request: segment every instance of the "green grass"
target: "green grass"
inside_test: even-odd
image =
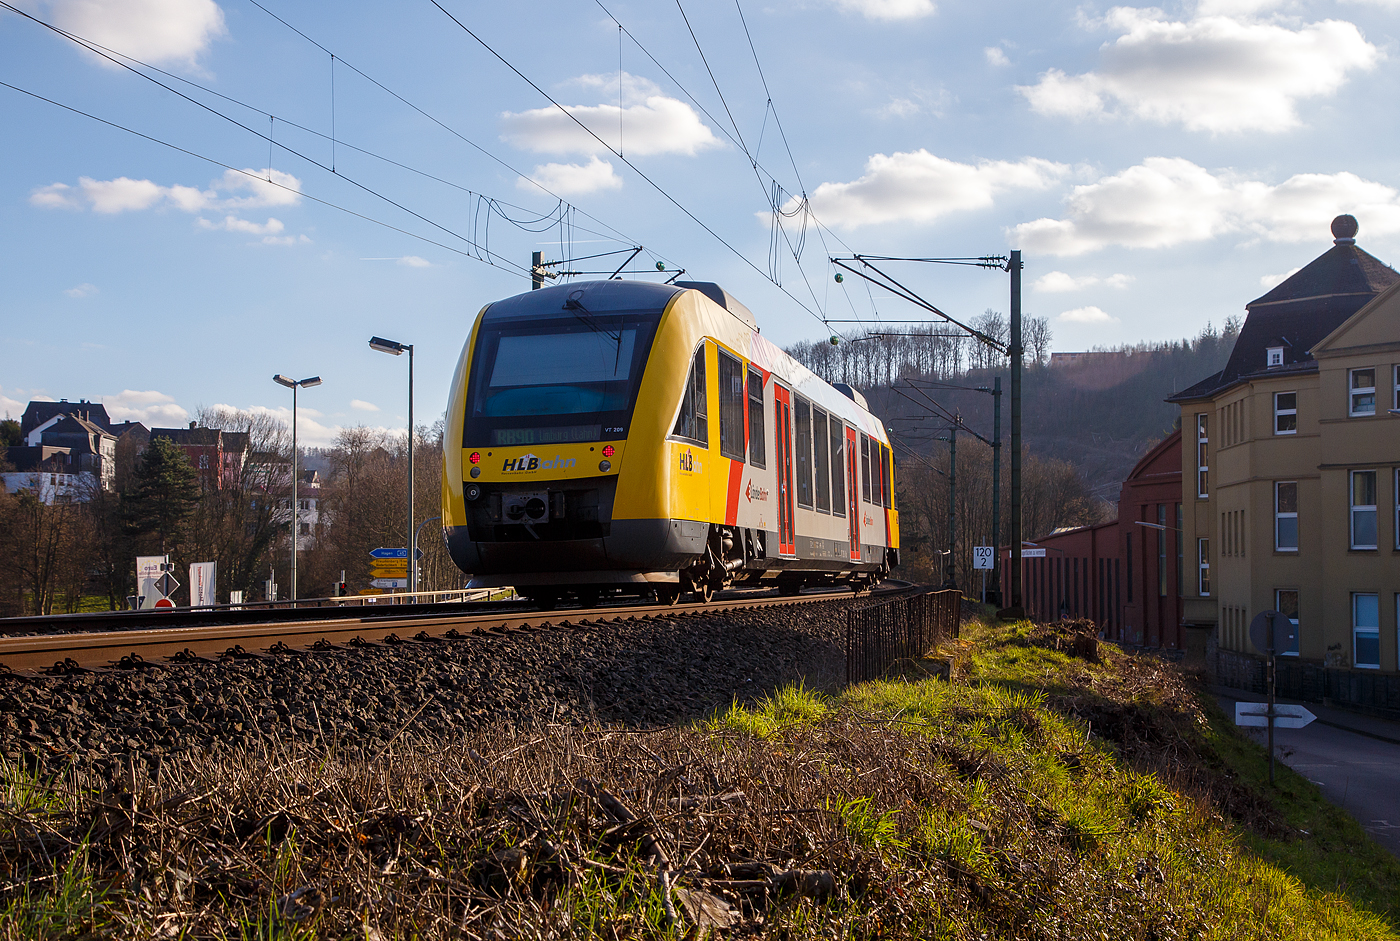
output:
[[[843,824],[865,845],[908,867],[937,861],[983,891],[1012,897],[1025,888],[1015,869],[1067,852],[1077,859],[1085,892],[1116,908],[1103,937],[1161,937],[1319,939],[1400,938],[1400,864],[1303,778],[1282,768],[1277,789],[1268,790],[1264,750],[1243,737],[1207,697],[1178,682],[1174,691],[1134,682],[1131,671],[1146,664],[1107,648],[1100,666],[1032,645],[1030,625],[981,626],[966,631],[953,656],[966,682],[894,679],[863,684],[830,701],[800,689],[781,690],[750,709],[733,706],[711,726],[769,737],[785,724],[813,724],[848,713],[886,723],[931,742],[931,762],[951,785],[934,799],[903,807],[879,807],[867,799],[834,804]],[[1198,782],[1180,791],[1112,741],[1090,736],[1087,723],[1066,714],[1065,704],[1148,717],[1183,735],[1194,752],[1173,775]],[[1205,776],[1260,799],[1277,832],[1263,834],[1229,818],[1229,808],[1214,806]],[[1084,923],[1083,900],[1059,899],[1041,911],[1023,913],[1039,931],[1058,919]],[[1182,694],[1193,704],[1182,714]]]

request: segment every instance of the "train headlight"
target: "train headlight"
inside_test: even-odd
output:
[[[480,476],[481,471],[481,467],[472,467],[470,470],[470,475],[472,478],[476,478]]]
[[[469,456],[469,460],[471,464],[476,465],[480,463],[481,457],[480,452],[472,452]]]
[[[465,493],[466,501],[475,501],[481,497],[482,489],[479,484],[472,484],[467,486]]]
[[[610,457],[615,454],[615,450],[614,446],[610,445],[606,445],[602,450],[602,454],[606,457]]]
[[[611,468],[611,462],[607,460],[603,460],[599,462],[598,468],[602,472],[608,472]]]

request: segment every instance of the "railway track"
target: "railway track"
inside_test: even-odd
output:
[[[793,596],[735,591],[706,603],[683,603],[670,606],[646,605],[611,605],[586,609],[522,610],[523,604],[502,610],[502,603],[488,603],[490,611],[421,611],[366,614],[355,608],[356,616],[325,616],[325,610],[312,609],[320,618],[266,620],[236,623],[134,630],[110,630],[0,637],[0,675],[62,675],[82,671],[139,669],[143,663],[176,663],[194,658],[211,659],[223,656],[254,657],[265,655],[272,649],[357,645],[392,646],[397,644],[432,643],[474,633],[505,633],[551,626],[587,626],[611,621],[677,617],[746,608],[781,607],[855,598],[853,591],[837,591],[813,591]],[[911,583],[890,580],[870,595],[878,596],[906,590]]]

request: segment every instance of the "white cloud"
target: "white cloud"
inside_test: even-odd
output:
[[[1118,318],[1112,316],[1096,306],[1086,306],[1061,312],[1057,318],[1061,322],[1081,324],[1106,324],[1119,322]]]
[[[1160,9],[1116,7],[1092,26],[1107,25],[1123,33],[1102,47],[1100,69],[1074,76],[1053,68],[1042,74],[1037,85],[1017,87],[1035,111],[1045,115],[1081,118],[1125,113],[1162,124],[1179,123],[1189,129],[1217,133],[1255,131],[1279,132],[1299,125],[1295,104],[1302,99],[1333,94],[1346,82],[1349,71],[1373,69],[1383,54],[1349,21],[1328,20],[1291,29],[1285,25],[1201,14],[1186,22],[1169,21]]]
[[[3,413],[3,417],[7,418],[20,419],[28,403],[11,398],[3,393],[3,387],[0,387],[0,413]],[[15,389],[14,391],[18,393],[22,390]]]
[[[62,183],[55,183],[48,186],[38,188],[32,191],[29,200],[32,205],[42,208],[79,210],[83,207],[71,185]]]
[[[63,291],[65,295],[71,298],[79,299],[88,297],[97,294],[99,290],[96,286],[89,283],[83,283]]]
[[[83,194],[88,201],[93,211],[102,214],[113,214],[129,211],[148,209],[163,199],[167,190],[148,180],[134,180],[122,177],[107,181],[99,181],[84,177],[78,180]]]
[[[310,244],[312,240],[303,234],[298,236],[281,236],[267,235],[261,238],[262,244],[288,246],[296,244]]]
[[[304,399],[298,403],[297,418],[298,444],[308,447],[330,447],[344,427],[338,424],[328,424],[318,420],[326,415],[319,410],[307,407]],[[214,410],[241,411],[274,417],[290,427],[292,415],[290,406],[281,406],[274,408],[258,405],[243,408],[227,404],[215,404]],[[370,427],[370,431],[402,436],[404,428]]]
[[[933,15],[936,11],[936,5],[930,0],[836,0],[837,7],[845,12],[860,14],[867,18],[886,21],[915,19]]]
[[[257,170],[246,169],[242,172],[227,170],[221,179],[210,185],[223,192],[247,192],[251,195],[228,198],[222,202],[220,208],[241,209],[298,205],[301,199],[300,191],[301,181],[292,175],[269,167]]]
[[[532,191],[536,189],[536,183],[553,193],[563,196],[580,195],[605,190],[620,188],[623,184],[622,178],[616,174],[611,163],[600,159],[595,155],[590,155],[588,164],[552,163],[536,166],[530,178],[517,178],[517,188]]]
[[[826,224],[849,227],[890,222],[927,223],[949,213],[990,207],[996,195],[1014,189],[1045,189],[1068,173],[1069,167],[1036,158],[1026,158],[1019,161],[983,161],[975,165],[946,160],[921,149],[915,152],[898,152],[891,155],[875,154],[867,160],[864,176],[853,182],[823,182],[810,196],[815,213]]]
[[[1154,157],[1113,176],[1075,188],[1068,198],[1066,219],[1042,218],[1015,226],[1014,239],[1024,250],[1063,256],[1076,255],[1113,245],[1136,248],[1161,248],[1233,234],[1282,242],[1318,240],[1335,214],[1347,212],[1357,216],[1363,233],[1386,235],[1400,232],[1400,191],[1346,172],[1331,174],[1298,174],[1275,186],[1242,177],[1228,170],[1209,171],[1181,158]]]
[[[1271,289],[1296,274],[1302,268],[1296,267],[1284,273],[1280,274],[1262,276],[1260,279],[1261,286],[1265,289]]]
[[[990,65],[998,67],[1009,65],[1009,60],[1002,49],[998,47],[987,47],[983,50],[986,61]]]
[[[390,261],[405,267],[424,268],[433,266],[431,262],[418,256],[408,255],[410,256],[371,257],[361,258],[362,261]]]
[[[661,94],[658,85],[622,72],[622,107],[615,103],[592,106],[563,106],[568,115],[554,106],[516,113],[505,112],[500,117],[503,139],[517,147],[541,153],[594,155],[608,152],[608,147],[639,156],[676,153],[692,156],[702,150],[721,146],[721,142],[701,120],[689,104]],[[599,90],[617,101],[618,78],[586,74],[569,83]],[[579,127],[570,115],[594,132],[606,145]]]
[[[380,408],[372,403],[357,399],[353,399],[349,402],[351,407],[358,410],[374,412],[380,411]]]
[[[920,112],[921,106],[916,102],[908,98],[894,98],[889,102],[877,109],[876,114],[882,117],[908,117]]]
[[[1075,277],[1060,271],[1051,271],[1037,279],[1032,285],[1035,291],[1046,293],[1061,293],[1074,291],[1101,284],[1112,288],[1124,288],[1135,279],[1134,276],[1122,273],[1113,274],[1105,278],[1093,275]]]
[[[22,5],[41,13],[56,26],[121,53],[152,63],[181,65],[189,69],[197,69],[197,57],[206,50],[211,42],[226,33],[222,9],[212,0],[37,0]],[[100,62],[115,68],[108,60],[99,58]]]
[[[139,421],[148,427],[172,427],[185,424],[189,418],[187,410],[177,404],[172,396],[153,390],[144,391],[124,390],[120,394],[98,397],[113,421]]]
[[[285,227],[281,221],[275,218],[269,217],[266,223],[260,224],[229,215],[220,222],[215,223],[203,218],[199,220],[199,227],[210,230],[220,230],[243,233],[261,236],[266,235],[274,235],[283,231]]]

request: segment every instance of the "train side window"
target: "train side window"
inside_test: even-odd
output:
[[[871,483],[870,440],[866,435],[862,434],[860,438],[861,446],[860,464],[861,468],[861,487],[862,499],[866,502],[872,502]]]
[[[846,498],[845,457],[844,453],[845,439],[843,423],[833,415],[830,421],[830,461],[832,496],[832,510],[835,515],[844,517],[846,513],[845,506]]]
[[[747,392],[749,403],[749,461],[754,467],[766,468],[765,412],[764,407],[764,386],[762,374],[759,370],[749,366],[747,378]]]
[[[809,508],[813,507],[812,492],[812,459],[811,407],[809,403],[800,397],[794,397],[795,426],[796,430],[796,488],[797,504]]]
[[[722,350],[718,350],[718,376],[720,453],[724,456],[742,463],[745,459],[744,404],[745,400],[743,366],[737,359]]]
[[[831,497],[829,471],[829,455],[828,416],[826,412],[813,406],[813,429],[815,489],[815,504],[818,511],[829,512],[831,507]]]
[[[881,475],[881,485],[882,505],[887,508],[893,508],[892,489],[891,450],[882,444],[879,449],[879,455]]]
[[[681,408],[672,434],[696,442],[708,448],[708,422],[705,375],[705,346],[703,342],[695,353],[682,395]]]

